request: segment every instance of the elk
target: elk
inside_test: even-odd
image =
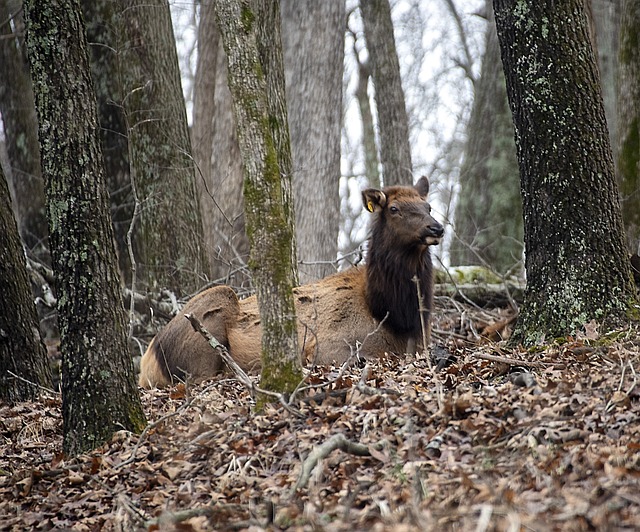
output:
[[[294,293],[302,364],[344,363],[356,350],[366,358],[382,357],[387,353],[404,354],[422,346],[424,324],[428,324],[432,306],[432,267],[429,246],[438,244],[444,232],[444,227],[433,218],[427,198],[430,182],[423,176],[414,187],[400,186],[363,190],[362,197],[364,206],[372,215],[366,265],[353,267],[313,283],[294,288]],[[222,358],[190,324],[183,314],[193,314],[215,338],[228,349],[230,355],[246,372],[260,369],[261,337],[260,319],[255,295],[240,301],[229,286],[215,286],[197,295],[153,339],[142,358],[139,384],[144,387],[165,386],[188,377],[198,380],[213,376],[223,369]],[[418,299],[418,284],[423,298],[421,304]]]

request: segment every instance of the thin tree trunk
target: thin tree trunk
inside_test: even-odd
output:
[[[10,194],[4,174],[0,167],[0,225],[4,228],[0,233],[0,298],[4,308],[0,315],[0,398],[11,403],[35,398],[39,395],[41,386],[51,388],[51,373],[48,362],[46,349],[41,339],[36,308],[32,299],[31,290],[25,264],[25,258],[16,223],[12,212]]]
[[[413,185],[413,168],[410,149],[409,126],[401,80],[399,63],[395,44],[389,0],[360,0],[360,7],[364,24],[365,37],[372,67],[380,142],[380,158],[383,169],[384,186]]]
[[[27,247],[40,257],[48,260],[48,233],[44,201],[44,186],[41,174],[40,159],[40,150],[37,134],[38,129],[33,92],[24,50],[24,23],[21,11],[22,3],[17,0],[3,0],[0,4],[0,112],[4,126],[6,146],[11,167],[7,177],[15,196],[14,208],[21,236]]]
[[[627,242],[632,252],[640,254],[640,37],[638,30],[640,23],[640,0],[624,0],[620,34],[618,102],[618,148],[616,153],[619,185],[621,197],[622,212],[626,231]]]
[[[486,32],[486,44],[480,76],[475,85],[475,97],[467,129],[466,149],[460,172],[460,192],[455,212],[456,239],[451,246],[451,263],[455,265],[487,265],[501,273],[512,271],[522,263],[523,253],[523,222],[516,150],[513,138],[513,125],[508,103],[495,22],[491,15]],[[491,1],[487,0],[487,8],[491,11]]]
[[[56,281],[62,358],[62,390],[65,452],[74,455],[96,447],[108,439],[117,430],[141,431],[145,422],[134,377],[132,358],[127,347],[127,334],[109,212],[98,125],[96,100],[91,81],[83,20],[79,0],[72,0],[62,3],[52,0],[26,0],[25,17],[27,28],[27,45],[38,115],[50,234],[51,250]]]
[[[282,66],[278,2],[258,6],[247,0],[217,0],[216,14],[229,65],[228,74],[245,174],[244,190],[247,231],[251,246],[250,266],[256,290],[262,325],[262,386],[271,390],[290,391],[299,383],[302,373],[297,343],[297,328],[293,295],[293,287],[296,281],[294,234],[294,216],[290,178],[291,174],[286,108],[284,104],[284,75]]]

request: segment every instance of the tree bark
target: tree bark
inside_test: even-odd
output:
[[[486,265],[500,273],[521,269],[523,254],[523,230],[522,211],[513,125],[508,103],[494,18],[490,16],[486,30],[485,49],[480,76],[475,85],[475,97],[467,129],[466,149],[460,172],[460,192],[455,211],[455,227],[457,239],[451,245],[451,264],[456,265]],[[491,12],[491,1],[487,0],[487,12]]]
[[[43,174],[45,181],[51,247],[58,301],[58,318],[61,336],[64,451],[74,455],[96,447],[108,439],[117,430],[141,431],[145,422],[135,382],[132,360],[127,347],[127,336],[107,196],[97,117],[97,106],[90,75],[84,25],[79,1],[29,0],[24,3],[27,29],[27,46],[38,115]]]
[[[638,32],[640,21],[640,0],[624,0],[620,32],[618,95],[618,107],[617,111],[618,125],[617,166],[623,219],[625,224],[627,242],[631,251],[640,255],[640,36]]]
[[[299,358],[293,289],[296,280],[294,236],[294,219],[290,179],[290,152],[284,95],[284,75],[282,67],[279,21],[279,2],[270,3],[268,7],[245,0],[218,0],[215,5],[218,24],[228,59],[228,75],[245,175],[244,188],[246,224],[251,248],[250,267],[256,289],[262,325],[262,371],[261,384],[263,388],[279,391],[292,391],[300,381],[302,372]]]
[[[173,30],[167,0],[118,0],[121,13],[120,26],[122,33],[121,67],[129,142],[131,169],[139,198],[143,203],[141,218],[142,257],[140,261],[142,281],[149,287],[166,287],[180,295],[195,292],[204,283],[200,274],[208,269],[202,238],[202,224],[195,182],[195,167],[193,162]]]
[[[569,0],[559,3],[552,0],[493,0],[519,160],[525,224],[526,268],[528,285],[513,339],[528,345],[547,339],[575,333],[591,320],[608,325],[627,321],[636,297],[627,254],[596,62],[589,38],[589,30],[583,0]]]
[[[134,211],[135,205],[130,179],[126,120],[124,115],[122,82],[119,70],[127,67],[119,61],[119,45],[117,31],[119,20],[118,4],[110,0],[93,0],[89,2],[82,2],[83,15],[87,26],[87,38],[89,46],[91,71],[94,89],[97,97],[103,155],[105,163],[106,180],[110,199],[110,210],[117,246],[120,271],[127,285],[132,279],[132,267],[127,242],[127,237]],[[139,250],[139,238],[133,238],[135,257]]]
[[[11,403],[37,398],[40,391],[39,386],[51,387],[51,374],[48,362],[46,349],[41,339],[36,308],[33,302],[25,262],[25,257],[12,210],[8,186],[4,174],[0,167],[0,224],[4,229],[0,234],[0,299],[3,303],[4,309],[0,314],[0,398]]]
[[[360,0],[360,8],[364,24],[364,31],[372,69],[380,140],[380,158],[383,170],[384,186],[413,185],[413,169],[410,150],[409,125],[401,81],[399,64],[394,37],[389,0]]]
[[[249,288],[251,284],[246,274],[246,264],[249,259],[249,242],[245,228],[243,188],[243,169],[233,109],[232,99],[228,83],[227,60],[223,46],[219,46],[216,67],[215,110],[213,125],[212,197],[209,201],[207,209],[212,214],[215,244],[212,265],[213,277],[238,287]]]
[[[24,53],[24,22],[21,11],[22,3],[16,0],[6,0],[0,3],[0,94],[0,106],[10,167],[7,172],[7,178],[14,193],[14,208],[21,236],[27,248],[48,262],[48,232],[45,208],[44,189],[40,165],[40,151],[37,134],[38,128],[33,94],[26,57]]]
[[[342,102],[342,77],[344,58],[344,39],[346,12],[344,0],[321,2],[314,0],[285,0],[282,4],[282,30],[289,123],[293,161],[293,180],[296,210],[296,228],[300,278],[302,283],[311,282],[335,272],[333,261],[337,260],[340,211],[339,187]]]

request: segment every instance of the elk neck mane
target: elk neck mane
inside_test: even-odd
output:
[[[428,247],[421,245],[399,248],[384,231],[384,220],[378,219],[373,223],[369,245],[369,251],[367,256],[366,297],[372,315],[378,320],[385,320],[384,325],[400,336],[418,337],[421,327],[416,283],[414,279],[418,279],[423,299],[423,308],[425,312],[425,321],[429,318],[428,314],[431,308],[432,292],[432,266]]]

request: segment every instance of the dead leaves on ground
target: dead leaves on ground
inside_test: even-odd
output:
[[[3,437],[0,464],[0,528],[10,530],[40,529],[109,530],[260,530],[264,528],[302,530],[520,530],[634,529],[640,521],[640,413],[636,377],[640,344],[633,336],[605,348],[591,347],[586,339],[548,347],[536,354],[502,353],[495,344],[471,345],[456,337],[439,341],[455,362],[434,373],[428,360],[420,356],[374,363],[360,391],[362,368],[354,367],[335,381],[335,369],[317,368],[307,378],[316,387],[292,404],[304,417],[294,416],[275,403],[257,414],[246,391],[234,380],[223,377],[200,386],[142,393],[147,414],[151,420],[175,413],[153,427],[143,438],[122,432],[99,450],[69,461],[62,456],[60,406],[57,399],[0,408],[0,431]],[[302,488],[294,490],[306,458],[337,434],[342,445],[318,459]],[[352,442],[369,452],[352,454],[342,438]]]

